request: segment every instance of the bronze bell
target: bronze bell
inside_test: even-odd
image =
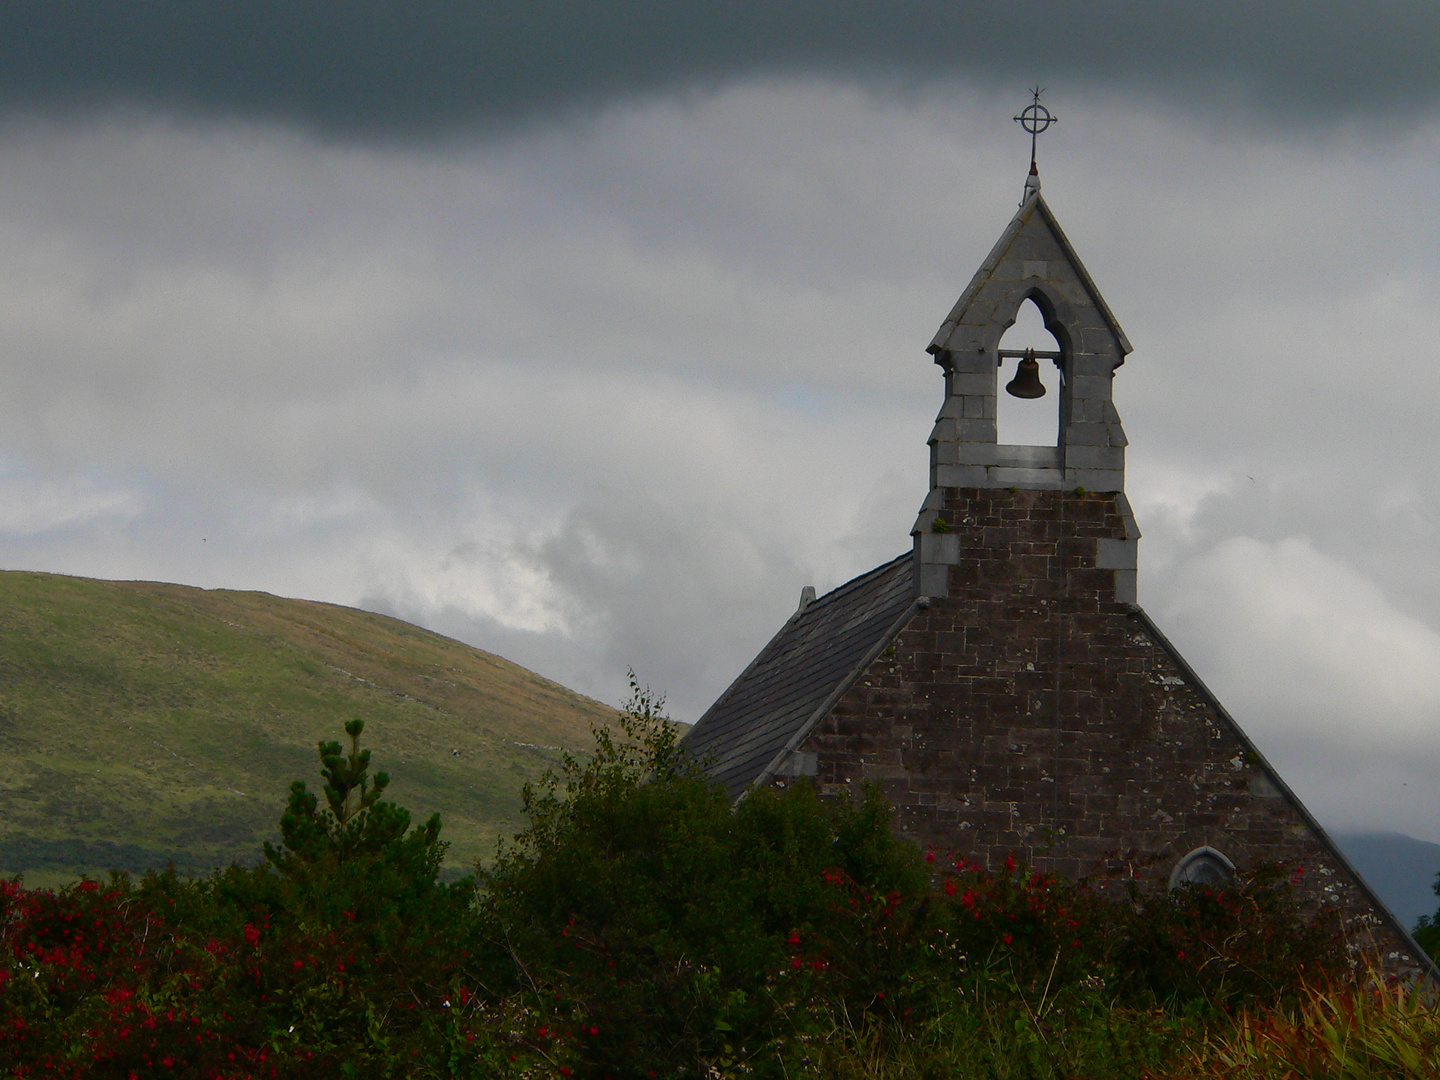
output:
[[[1024,356],[1018,363],[1015,376],[1005,387],[1006,391],[1013,396],[1024,399],[1034,399],[1044,396],[1047,391],[1039,376],[1039,366],[1033,349],[1027,349]]]

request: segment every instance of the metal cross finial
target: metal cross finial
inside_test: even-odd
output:
[[[1032,137],[1031,174],[1038,175],[1036,160],[1036,142],[1038,136],[1059,119],[1040,103],[1040,97],[1045,88],[1037,87],[1032,88],[1033,101],[1018,115],[1013,118]]]

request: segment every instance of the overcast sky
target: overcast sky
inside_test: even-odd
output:
[[[499,653],[606,701],[619,701],[628,664],[692,721],[794,609],[802,585],[830,588],[903,551],[926,485],[926,440],[943,387],[925,346],[1016,207],[1029,145],[1012,120],[1037,79],[1061,122],[1040,141],[1044,191],[1135,347],[1114,388],[1130,441],[1128,489],[1142,527],[1140,600],[1327,825],[1397,829],[1440,842],[1440,368],[1438,364],[1440,7],[1418,3],[620,3],[10,2],[0,12],[0,566],[263,590],[389,611]]]

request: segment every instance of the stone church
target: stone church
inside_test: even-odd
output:
[[[1256,862],[1292,860],[1304,900],[1340,911],[1354,947],[1378,952],[1389,970],[1429,969],[1425,956],[1136,600],[1138,528],[1124,490],[1126,437],[1112,399],[1112,381],[1132,346],[1046,203],[1033,164],[1022,203],[927,349],[944,373],[945,398],[929,440],[930,489],[911,532],[911,551],[819,597],[807,587],[794,614],[688,733],[685,744],[738,801],[756,787],[805,779],[826,795],[850,793],[877,782],[895,809],[897,831],[922,846],[954,852],[994,869],[1012,852],[1034,868],[1078,879],[1123,860],[1149,888],[1222,881]],[[1041,361],[1058,396],[1059,428],[1055,445],[1004,445],[996,439],[1001,366],[1018,360],[1009,390],[1021,397],[1042,396]],[[1058,350],[1002,350],[1001,339],[1026,301],[1036,304]]]

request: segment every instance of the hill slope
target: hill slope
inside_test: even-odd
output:
[[[36,573],[0,572],[0,872],[26,871],[27,884],[40,884],[114,866],[136,870],[173,860],[182,870],[201,871],[234,859],[255,860],[263,840],[274,837],[292,779],[318,789],[316,741],[343,738],[343,722],[362,716],[375,767],[391,773],[390,795],[419,819],[441,810],[450,868],[460,868],[493,851],[495,839],[517,823],[520,787],[558,759],[559,748],[588,746],[590,724],[608,722],[614,711],[497,657],[394,619],[353,609],[262,594],[142,582],[111,582]]]

